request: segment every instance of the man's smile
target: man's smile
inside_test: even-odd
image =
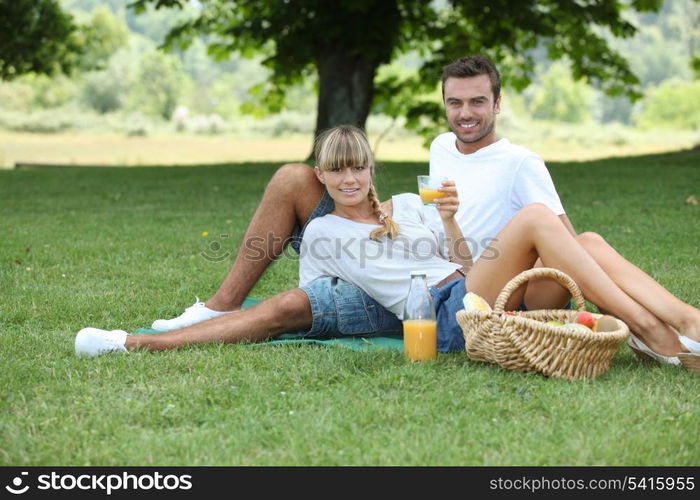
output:
[[[478,124],[478,122],[467,122],[465,123],[461,123],[457,126],[459,126],[459,128],[470,129],[476,127]]]

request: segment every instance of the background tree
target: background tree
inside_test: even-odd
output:
[[[78,33],[78,37],[83,48],[83,53],[80,59],[81,69],[89,70],[105,68],[110,57],[120,49],[127,45],[129,37],[129,31],[125,23],[114,15],[105,5],[95,8],[89,21],[81,25]]]
[[[636,28],[622,17],[627,4],[639,10],[659,9],[660,0],[605,1],[575,2],[568,0],[492,0],[488,2],[455,0],[436,2],[417,0],[288,0],[209,0],[201,2],[198,16],[173,28],[166,38],[166,47],[185,46],[198,35],[208,36],[210,54],[224,59],[234,51],[265,54],[264,64],[271,69],[271,80],[260,91],[272,112],[281,108],[285,89],[316,71],[318,78],[318,106],[316,132],[339,123],[350,123],[363,127],[375,97],[375,78],[378,68],[400,54],[415,50],[425,58],[417,76],[408,80],[388,79],[377,94],[407,101],[415,93],[425,93],[434,88],[442,65],[468,53],[484,53],[496,60],[503,72],[505,83],[521,89],[529,82],[533,65],[532,50],[540,44],[552,59],[569,58],[574,79],[588,77],[590,81],[611,94],[638,95],[638,80],[620,55],[610,48],[600,32],[606,30],[619,37],[631,36]],[[420,129],[425,117],[434,123],[441,111],[438,103],[426,101],[393,108],[407,113],[410,125]],[[148,6],[182,8],[188,0],[136,0],[133,4],[137,10]]]
[[[41,73],[50,75],[60,71],[67,71],[78,63],[78,56],[81,51],[81,46],[76,36],[76,27],[71,16],[63,11],[56,0],[0,0],[0,79],[10,80],[29,72]]]
[[[586,123],[592,119],[591,106],[594,97],[592,89],[583,82],[574,82],[564,63],[558,62],[551,65],[542,77],[541,85],[535,90],[529,108],[533,118],[554,121],[573,123]]]
[[[86,75],[82,92],[82,100],[91,108],[100,113],[106,113],[115,111],[119,109],[124,105],[129,89],[129,74],[128,67],[125,66],[120,59],[116,59],[105,70],[92,72]]]
[[[183,71],[181,61],[172,55],[165,54],[160,51],[154,50],[144,55],[141,60],[132,83],[134,89],[130,96],[130,108],[148,114],[159,116],[165,120],[169,120],[178,103],[179,99],[192,83]]]

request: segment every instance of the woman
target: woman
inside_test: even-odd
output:
[[[316,150],[316,173],[336,205],[331,214],[312,220],[306,228],[300,260],[300,288],[284,292],[248,310],[234,313],[182,329],[157,335],[131,335],[119,330],[109,332],[92,328],[81,330],[76,337],[76,352],[80,355],[94,355],[112,351],[127,351],[139,347],[154,350],[168,349],[196,343],[258,341],[267,339],[288,331],[299,330],[309,333],[332,335],[336,332],[324,322],[324,298],[314,295],[313,281],[320,276],[338,277],[361,288],[385,307],[400,317],[412,269],[425,269],[437,311],[440,351],[447,351],[461,345],[461,330],[454,318],[467,288],[492,304],[503,287],[512,277],[533,266],[539,257],[548,266],[563,270],[575,280],[589,301],[626,322],[634,332],[648,340],[670,332],[669,321],[663,321],[663,311],[652,313],[622,290],[566,229],[555,214],[543,205],[530,205],[521,210],[499,234],[491,245],[498,258],[479,260],[473,264],[461,232],[454,219],[458,206],[457,192],[453,182],[443,183],[444,197],[436,201],[444,230],[436,235],[424,219],[422,204],[416,194],[401,194],[380,205],[373,184],[374,161],[367,139],[359,129],[345,126],[329,130],[318,139]],[[689,369],[700,372],[700,311],[683,303],[683,320],[675,356],[660,356],[668,362],[682,363]],[[524,289],[511,294],[507,308],[514,309],[521,303]],[[655,354],[636,337],[632,337],[636,350]],[[657,284],[658,289],[670,294]]]

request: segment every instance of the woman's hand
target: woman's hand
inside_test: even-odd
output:
[[[448,180],[442,182],[442,187],[438,190],[446,194],[443,197],[434,199],[434,201],[437,205],[437,209],[442,220],[445,221],[454,219],[456,213],[459,207],[459,201],[456,186],[454,181]]]

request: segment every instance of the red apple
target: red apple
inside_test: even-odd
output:
[[[577,314],[576,322],[585,326],[591,329],[593,329],[596,322],[594,316],[590,312],[582,311]]]

